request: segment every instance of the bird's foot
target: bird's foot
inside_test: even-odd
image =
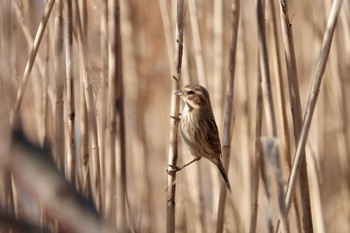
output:
[[[179,117],[174,116],[170,116],[170,118],[174,119],[174,124],[176,125],[180,122],[181,118],[180,115],[181,115],[180,113]]]
[[[167,166],[171,168],[169,169],[170,168],[166,169],[166,171],[167,173],[172,176],[176,174],[175,173],[181,170],[183,168],[174,165],[170,165],[170,164]]]

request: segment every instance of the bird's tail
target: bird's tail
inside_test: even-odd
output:
[[[222,163],[220,159],[216,161],[215,162],[215,163],[219,169],[220,172],[223,178],[230,193],[232,193],[231,188],[231,186],[225,170]]]

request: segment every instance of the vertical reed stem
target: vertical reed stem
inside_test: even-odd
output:
[[[178,118],[179,116],[179,97],[175,96],[173,93],[180,88],[181,74],[182,61],[183,49],[183,36],[184,0],[177,0],[177,15],[176,34],[175,57],[175,65],[176,73],[174,77],[172,82],[171,109],[171,116]],[[167,223],[166,227],[167,233],[175,233],[175,202],[176,180],[176,173],[169,173],[168,176],[167,206]],[[169,172],[177,163],[178,151],[178,124],[175,119],[171,118],[170,123],[170,139],[168,159],[169,164],[168,168]]]
[[[233,126],[232,122],[233,116],[233,109],[234,87],[234,82],[236,63],[236,58],[238,31],[240,12],[240,0],[232,0],[232,9],[231,40],[228,71],[227,87],[226,101],[224,121],[224,127],[223,150],[223,161],[224,167],[228,175],[230,157],[231,147],[231,142],[233,131]],[[226,201],[227,191],[226,185],[222,181],[220,188],[220,193],[218,209],[217,223],[216,228],[216,232],[219,233],[223,232],[224,226],[224,217]]]
[[[72,0],[65,0],[65,21],[66,55],[66,74],[67,108],[67,115],[68,121],[67,119],[68,129],[68,147],[66,161],[66,175],[69,181],[73,184],[75,184],[75,173],[76,175],[75,166],[75,106],[74,82],[73,75],[73,39],[72,4]]]
[[[310,90],[309,96],[304,118],[303,123],[300,134],[297,148],[295,154],[291,172],[286,193],[286,206],[289,211],[292,199],[292,197],[294,192],[295,186],[301,163],[303,159],[302,155],[305,148],[306,143],[312,120],[318,97],[320,87],[328,58],[337,21],[342,4],[342,0],[335,0],[333,3],[329,18],[328,19],[327,26],[318,60],[313,83],[312,87]]]
[[[64,90],[64,51],[63,22],[63,4],[62,0],[57,0],[56,5],[56,9],[54,23],[54,77],[56,89],[55,110],[55,136],[56,160],[60,168],[64,167],[65,150],[64,137],[64,117],[63,115],[64,111],[63,107],[64,102],[63,98]]]

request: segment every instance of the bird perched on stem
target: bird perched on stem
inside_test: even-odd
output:
[[[221,156],[221,148],[218,130],[213,113],[208,91],[203,86],[192,84],[188,84],[175,92],[176,95],[181,97],[185,104],[184,108],[181,115],[180,124],[180,130],[182,137],[191,153],[195,158],[190,162],[180,167],[173,167],[172,173],[180,170],[194,162],[199,160],[203,157],[208,159],[218,167],[229,191],[231,192],[231,187],[226,173],[220,158]]]

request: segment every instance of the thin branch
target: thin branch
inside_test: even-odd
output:
[[[89,128],[90,133],[88,134],[91,138],[91,153],[93,161],[93,173],[95,188],[95,196],[94,196],[97,207],[99,210],[101,207],[101,183],[100,181],[101,173],[99,157],[99,150],[97,128],[96,116],[95,105],[95,101],[94,97],[91,83],[87,73],[86,62],[86,44],[84,40],[83,34],[82,27],[79,15],[77,15],[77,35],[79,50],[79,58],[81,62],[82,68],[82,78],[84,89],[84,94],[88,116]],[[77,13],[80,14],[76,6],[75,8]],[[86,173],[82,175],[87,175]]]
[[[57,0],[56,5],[55,11],[54,26],[54,77],[56,90],[55,107],[55,142],[56,154],[55,154],[57,162],[61,169],[64,165],[65,152],[64,137],[64,127],[62,127],[64,124],[63,108],[64,78],[64,51],[63,44],[64,46],[63,27],[63,4],[62,0]]]
[[[310,128],[320,89],[320,87],[328,58],[336,25],[337,25],[337,21],[342,4],[343,0],[335,0],[333,3],[329,18],[328,19],[327,26],[323,41],[322,46],[318,60],[317,66],[313,83],[312,87],[310,91],[307,105],[300,135],[297,148],[295,154],[291,172],[285,197],[286,201],[287,210],[289,211],[295,187],[296,182],[300,167],[303,158],[302,156],[304,151]]]
[[[126,222],[127,218],[130,214],[127,201],[126,175],[126,142],[125,129],[124,106],[124,89],[123,84],[122,61],[122,50],[121,33],[120,10],[120,4],[118,0],[113,0],[109,6],[110,11],[109,15],[111,18],[111,25],[109,33],[109,53],[109,66],[115,69],[113,74],[112,72],[109,77],[113,79],[109,84],[111,86],[115,86],[115,98],[112,103],[117,111],[117,123],[118,135],[117,139],[118,145],[118,152],[119,156],[118,161],[116,161],[120,176],[119,179],[119,187],[117,187],[117,207],[119,202],[120,209],[117,208],[117,229],[122,232],[126,232],[127,223]],[[114,42],[110,41],[114,39]],[[132,226],[130,230],[132,232]]]
[[[20,4],[19,1],[13,1],[13,7],[20,25],[20,27],[22,30],[26,40],[29,46],[32,46],[34,41],[34,40],[29,27],[27,24],[28,23],[28,19],[25,19],[19,5]],[[37,66],[41,77],[44,77],[44,64],[40,55],[41,54],[37,54],[36,59],[35,57],[36,62],[35,63]]]
[[[236,63],[237,40],[238,36],[238,31],[240,12],[240,0],[232,0],[232,15],[231,42],[229,58],[229,66],[227,84],[227,91],[224,122],[224,128],[223,151],[223,161],[224,167],[227,173],[228,173],[230,157],[231,147],[231,142],[233,131],[233,126],[232,122],[233,116],[233,110],[234,86],[234,82]],[[226,201],[227,191],[226,185],[222,181],[220,188],[220,193],[218,209],[217,223],[216,228],[216,232],[219,233],[223,232],[224,226],[224,217]]]
[[[84,38],[79,38],[79,25],[81,25],[80,20],[80,14],[78,5],[77,1],[73,1],[74,31],[78,46],[79,60],[79,101],[79,106],[80,128],[80,154],[81,168],[82,174],[80,179],[77,179],[79,187],[82,193],[87,197],[92,198],[91,175],[89,167],[89,145],[88,122],[88,117],[86,101],[83,80],[86,71],[84,54],[82,55],[83,52],[81,48],[82,46],[80,40],[84,42]]]
[[[68,121],[67,119],[68,129],[68,148],[66,160],[66,175],[68,180],[73,184],[75,184],[75,149],[75,97],[74,90],[73,67],[73,36],[72,0],[65,0],[65,21],[66,55],[66,71],[67,105],[67,115]]]
[[[274,76],[273,82],[275,83],[276,102],[277,108],[278,126],[278,135],[281,140],[280,141],[281,149],[282,153],[281,154],[285,156],[288,162],[289,167],[290,169],[291,163],[290,138],[290,134],[288,126],[288,120],[286,111],[285,90],[283,83],[282,60],[280,54],[280,50],[279,39],[280,39],[277,26],[278,22],[276,15],[275,5],[273,0],[269,1],[271,15],[272,19],[272,31],[273,35],[272,38],[273,56]]]
[[[260,141],[262,126],[262,118],[263,109],[262,92],[260,82],[261,84],[261,78],[260,69],[258,69],[257,82],[257,92],[256,113],[256,117],[255,140],[255,149],[253,171],[253,176],[252,180],[253,186],[252,210],[250,222],[250,228],[249,232],[251,233],[255,233],[256,231],[257,220],[258,210],[258,203],[260,176],[259,177],[260,172],[261,140]]]
[[[181,74],[182,61],[183,49],[183,29],[184,7],[184,0],[177,0],[177,13],[176,36],[175,65],[176,73],[174,77],[172,82],[171,109],[171,116],[179,117],[179,97],[173,94],[177,90],[180,88]],[[176,173],[169,173],[168,176],[167,206],[167,233],[175,233],[175,202],[176,180]],[[177,165],[178,151],[178,126],[175,119],[171,117],[170,122],[170,139],[168,161],[168,169],[170,170]]]
[[[23,78],[18,91],[14,108],[10,117],[11,119],[11,124],[15,127],[18,123],[18,114],[20,109],[24,94],[30,75],[39,47],[42,38],[53,7],[55,2],[55,0],[49,0],[46,5],[45,10],[37,31],[32,48],[25,69],[23,76]]]
[[[273,98],[271,88],[271,82],[269,66],[268,55],[266,36],[265,27],[265,14],[264,12],[265,8],[263,5],[262,0],[257,0],[257,12],[258,28],[259,44],[260,64],[262,80],[261,85],[262,85],[262,89],[264,106],[264,110],[266,118],[267,127],[268,133],[270,137],[275,137],[277,134],[275,111],[273,103]]]
[[[213,11],[214,11],[213,22],[214,26],[213,31],[213,52],[214,56],[213,63],[213,76],[211,79],[213,87],[212,98],[212,102],[213,106],[218,106],[213,109],[216,119],[222,119],[223,111],[224,93],[222,92],[224,79],[223,78],[223,61],[224,55],[223,57],[224,49],[223,26],[224,17],[223,13],[223,9],[224,1],[213,1],[214,6]],[[218,125],[219,130],[220,132],[220,125]]]
[[[260,62],[260,66],[262,77],[262,89],[264,105],[267,126],[268,136],[272,139],[277,137],[277,131],[275,111],[273,103],[273,97],[271,87],[271,82],[269,66],[268,54],[266,37],[265,26],[265,8],[262,0],[257,0],[257,14],[258,26],[259,44]],[[279,213],[281,217],[283,228],[285,232],[289,232],[289,228],[286,214],[287,214],[284,202],[279,201]],[[283,195],[282,187],[278,186],[278,195]],[[276,166],[280,167],[279,162]],[[279,157],[279,149],[277,153]]]
[[[291,108],[294,130],[294,136],[296,147],[297,145],[298,139],[302,125],[302,113],[301,104],[298,81],[296,61],[294,47],[292,25],[289,18],[288,11],[287,0],[280,0],[280,12],[285,52],[285,57],[287,66],[287,70],[289,86],[289,96]],[[305,156],[305,151],[302,151],[302,155],[303,159],[301,164],[300,179],[300,194],[302,202],[303,216],[303,220],[304,228],[306,232],[313,232],[311,209],[310,202],[309,185],[307,171],[307,166]],[[287,214],[289,210],[287,207]]]
[[[116,205],[111,203],[115,198],[112,198],[112,190],[116,190],[115,189],[112,183],[114,175],[111,175],[111,170],[115,163],[109,151],[109,147],[115,146],[115,144],[107,143],[108,137],[109,136],[107,124],[109,111],[114,111],[114,109],[110,107],[110,104],[107,99],[108,93],[108,45],[108,0],[102,0],[101,5],[102,9],[100,27],[100,45],[101,51],[100,55],[102,71],[99,92],[98,106],[99,118],[99,139],[101,160],[102,170],[103,171],[101,183],[102,184],[103,200],[103,208],[105,215],[107,219],[111,219],[110,211]],[[106,109],[106,102],[108,107]]]

